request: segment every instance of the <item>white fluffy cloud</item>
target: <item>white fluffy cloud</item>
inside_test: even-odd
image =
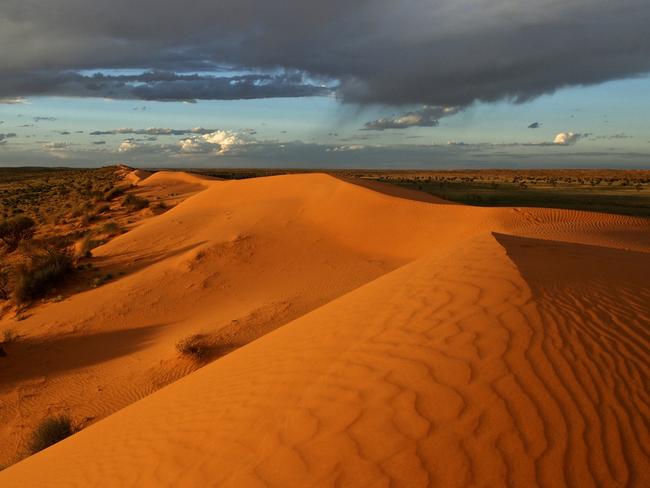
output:
[[[218,130],[213,132],[204,134],[199,137],[192,137],[181,140],[179,145],[182,152],[191,153],[213,153],[221,155],[234,152],[239,148],[256,144],[256,140],[247,134],[222,130]]]
[[[141,145],[139,143],[132,139],[127,139],[122,142],[118,148],[118,152],[122,153],[126,152],[130,152],[138,149]]]
[[[553,142],[553,144],[566,146],[567,145],[572,145],[582,138],[582,134],[570,132],[562,132],[557,134]]]

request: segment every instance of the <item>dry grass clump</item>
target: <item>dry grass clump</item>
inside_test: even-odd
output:
[[[102,226],[101,231],[103,233],[108,235],[109,236],[113,236],[122,233],[122,230],[119,225],[113,222],[107,222]]]
[[[73,426],[72,421],[68,415],[62,415],[61,416],[48,418],[42,421],[37,427],[33,433],[29,445],[29,451],[33,454],[42,450],[66,438],[73,434],[75,430]]]
[[[199,334],[194,334],[178,341],[176,344],[176,348],[179,353],[184,356],[190,357],[196,360],[204,360],[211,354],[211,346],[208,342],[206,336]]]
[[[106,201],[110,201],[115,198],[115,197],[120,196],[124,193],[124,189],[119,187],[113,187],[105,193],[104,198]]]
[[[0,300],[8,300],[10,296],[9,285],[9,272],[3,268],[0,272]]]
[[[5,329],[3,332],[2,340],[2,344],[11,344],[16,342],[19,338],[19,334],[18,334],[12,329]]]
[[[31,257],[31,262],[27,265],[22,265],[17,268],[14,292],[17,303],[25,303],[45,295],[55,286],[65,279],[73,270],[73,259],[67,252],[56,249],[47,249],[44,254],[38,254]]]
[[[150,202],[146,199],[137,196],[132,194],[128,194],[123,201],[123,206],[128,207],[133,210],[140,210],[148,207]]]
[[[9,252],[15,251],[21,241],[30,239],[34,235],[35,229],[35,224],[34,220],[26,216],[17,216],[0,222],[0,240],[2,240]]]

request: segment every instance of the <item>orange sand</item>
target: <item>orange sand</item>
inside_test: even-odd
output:
[[[650,226],[647,220],[584,212],[538,209],[482,208],[410,200],[382,185],[380,192],[321,174],[292,175],[237,181],[198,180],[192,175],[157,173],[137,185],[196,185],[196,193],[165,214],[152,218],[93,252],[99,261],[127,273],[120,279],[61,302],[39,306],[19,325],[25,339],[12,346],[0,372],[2,455],[18,450],[35,424],[46,415],[67,412],[80,421],[104,418],[56,445],[0,472],[0,486],[487,486],[650,486]],[[155,392],[193,369],[190,363],[176,356],[174,342],[197,331],[227,339],[237,350]]]

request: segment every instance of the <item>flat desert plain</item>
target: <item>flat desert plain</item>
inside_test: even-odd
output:
[[[19,323],[20,340],[6,346],[7,356],[0,359],[0,457],[8,467],[0,472],[0,487],[230,486],[237,487],[369,486],[440,487],[602,487],[650,487],[650,221],[646,218],[571,210],[515,207],[490,208],[453,204],[419,192],[379,182],[358,183],[324,174],[298,174],[225,181],[172,172],[126,174],[138,193],[186,195],[170,211],[144,219],[127,232],[94,249],[92,259],[119,278],[60,300],[34,305]],[[45,417],[66,414],[82,429],[70,437],[17,463],[35,426]],[[202,362],[177,352],[177,344],[191,338],[201,341]],[[7,316],[0,325],[17,327]]]

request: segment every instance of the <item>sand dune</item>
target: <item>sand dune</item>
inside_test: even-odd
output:
[[[411,200],[314,173],[237,181],[197,181],[191,176],[154,174],[137,185],[198,185],[203,188],[185,201],[96,250],[97,259],[126,275],[104,287],[37,308],[23,327],[30,333],[0,377],[4,437],[19,447],[31,420],[49,404],[78,418],[108,416],[62,442],[0,472],[1,486],[648,486],[650,482],[650,334],[650,230],[647,220],[559,210],[479,208]],[[208,332],[235,351],[155,392],[192,369],[172,349],[177,339],[194,332]]]

